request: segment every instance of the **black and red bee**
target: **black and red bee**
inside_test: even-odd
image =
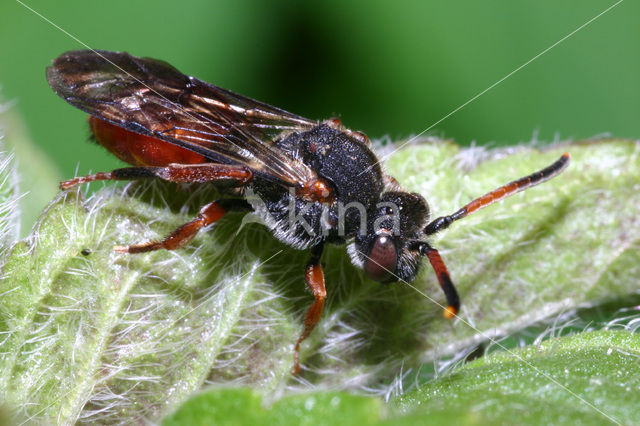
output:
[[[90,114],[89,123],[96,140],[120,159],[133,166],[67,180],[60,184],[61,190],[90,181],[157,178],[173,182],[217,183],[223,192],[231,197],[205,204],[195,219],[177,229],[163,240],[115,248],[118,252],[137,253],[161,249],[173,250],[182,247],[201,229],[219,220],[226,212],[234,210],[253,211],[263,219],[278,239],[297,249],[311,249],[311,255],[304,278],[316,299],[305,315],[304,328],[294,348],[294,373],[299,372],[299,345],[311,332],[321,317],[326,295],[323,271],[320,262],[325,243],[346,244],[353,263],[364,270],[368,277],[379,282],[414,281],[424,255],[429,259],[447,299],[446,318],[457,315],[460,302],[446,267],[437,250],[426,239],[473,212],[505,197],[554,177],[569,164],[569,154],[565,154],[547,168],[510,183],[472,201],[451,215],[440,217],[430,222],[427,202],[420,194],[406,192],[384,170],[364,134],[348,130],[336,119],[321,122],[307,119],[182,74],[166,62],[110,51],[71,51],[59,56],[47,70],[47,79],[53,90],[70,104]]]

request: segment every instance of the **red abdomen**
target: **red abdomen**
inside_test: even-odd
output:
[[[199,154],[162,140],[132,132],[125,129],[90,115],[89,120],[90,127],[98,143],[104,147],[123,161],[134,166],[152,166],[163,167],[171,163],[186,164],[197,164],[209,162],[206,158]]]

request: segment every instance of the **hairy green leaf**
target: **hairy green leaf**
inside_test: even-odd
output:
[[[599,331],[558,338],[510,352],[494,353],[483,359],[472,362],[439,379],[420,387],[393,401],[386,410],[379,399],[337,392],[315,392],[286,396],[270,402],[258,392],[248,389],[211,389],[192,398],[163,421],[163,425],[202,424],[307,425],[452,424],[468,425],[483,424],[520,424],[524,425],[555,424],[634,424],[637,420],[637,405],[640,399],[640,369],[637,365],[640,354],[640,335],[626,332]]]
[[[240,215],[230,214],[180,251],[127,255],[113,253],[112,247],[160,238],[193,216],[199,207],[217,196],[206,188],[177,191],[175,185],[151,184],[131,185],[121,188],[111,185],[85,200],[81,192],[63,192],[45,211],[31,237],[15,246],[2,271],[0,307],[1,326],[0,393],[19,417],[41,422],[132,422],[160,418],[207,384],[244,384],[276,394],[293,387],[315,385],[389,392],[389,384],[400,372],[518,330],[534,322],[576,308],[618,299],[622,307],[626,297],[637,291],[639,271],[637,208],[640,204],[638,143],[627,141],[604,141],[539,150],[524,148],[491,151],[464,149],[444,142],[419,143],[396,152],[388,161],[388,169],[407,189],[419,192],[429,200],[434,216],[450,213],[476,196],[549,164],[567,149],[574,155],[571,166],[561,176],[466,218],[438,236],[433,244],[440,249],[460,292],[463,304],[460,320],[448,321],[441,317],[444,298],[427,264],[415,283],[384,286],[368,281],[350,262],[342,247],[332,247],[324,253],[328,300],[322,320],[302,349],[303,378],[291,377],[293,345],[301,329],[302,316],[312,299],[304,287],[304,268],[308,254],[279,244],[262,225],[243,221]]]
[[[163,426],[180,425],[236,425],[240,424],[263,425],[306,425],[311,426],[334,425],[361,425],[378,424],[382,411],[382,402],[374,398],[354,395],[343,392],[320,392],[297,394],[284,397],[267,406],[260,393],[246,389],[220,389],[208,391],[196,396],[181,406],[179,410],[162,421]]]
[[[458,424],[516,424],[527,425],[554,424],[637,424],[640,399],[640,334],[621,331],[598,331],[551,339],[540,344],[507,352],[500,352],[472,362],[450,374],[404,395],[392,404],[411,418]]]

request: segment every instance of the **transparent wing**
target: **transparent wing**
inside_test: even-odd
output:
[[[316,177],[315,172],[303,163],[274,145],[274,138],[286,131],[303,131],[316,127],[318,123],[212,85],[184,74],[165,62],[148,58],[139,58],[120,52],[82,50],[68,52],[57,58],[47,70],[47,79],[53,90],[70,104],[90,114],[131,131],[164,140],[199,153],[214,162],[245,165],[263,177],[289,185],[300,186]]]

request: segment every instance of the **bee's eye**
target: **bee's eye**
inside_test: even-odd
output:
[[[383,235],[377,237],[372,247],[364,266],[365,273],[373,280],[380,282],[389,282],[397,280],[394,275],[397,265],[397,254],[395,244],[389,236]]]

